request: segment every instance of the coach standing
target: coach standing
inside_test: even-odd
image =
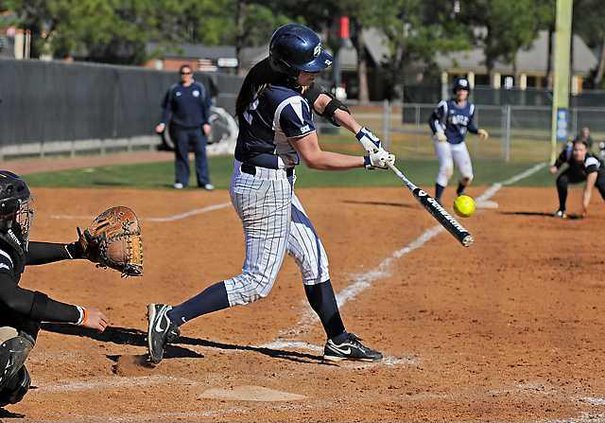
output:
[[[206,151],[207,136],[210,132],[210,127],[208,119],[210,115],[211,98],[210,94],[204,85],[194,80],[192,70],[189,65],[182,65],[179,70],[180,76],[180,83],[171,86],[167,92],[162,103],[162,120],[155,128],[156,133],[162,133],[166,128],[167,123],[170,122],[169,126],[170,136],[175,146],[175,179],[174,188],[181,189],[188,185],[190,171],[188,157],[191,145],[195,154],[195,164],[198,187],[208,190],[213,190],[214,186],[210,183]]]

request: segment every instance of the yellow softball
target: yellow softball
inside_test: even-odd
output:
[[[465,195],[459,195],[455,200],[453,206],[455,212],[458,216],[463,217],[469,217],[473,215],[476,208],[475,203],[472,197]]]

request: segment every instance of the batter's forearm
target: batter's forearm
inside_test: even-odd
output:
[[[321,151],[310,157],[303,157],[308,167],[317,170],[345,170],[359,168],[364,168],[364,158],[359,156],[351,156],[338,153],[323,151]]]
[[[340,125],[354,134],[357,134],[362,127],[354,118],[352,115],[343,110],[335,110],[334,116],[336,120]]]

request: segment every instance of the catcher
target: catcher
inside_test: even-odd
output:
[[[35,344],[41,321],[68,323],[103,332],[109,323],[107,317],[99,310],[78,305],[71,305],[52,299],[46,294],[21,288],[19,283],[26,266],[43,264],[70,259],[87,258],[101,266],[115,268],[128,275],[142,274],[142,259],[135,263],[118,263],[125,255],[112,256],[124,242],[111,240],[117,233],[122,241],[133,227],[138,227],[138,235],[133,236],[136,251],[140,252],[140,228],[137,221],[131,222],[122,218],[133,218],[127,213],[130,209],[119,207],[110,209],[97,218],[88,230],[80,231],[80,239],[68,244],[41,242],[28,242],[30,228],[34,215],[33,201],[28,186],[20,177],[8,171],[0,171],[0,370],[0,408],[21,401],[30,387],[30,377],[24,363]]]

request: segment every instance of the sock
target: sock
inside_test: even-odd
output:
[[[230,307],[224,282],[220,282],[212,285],[197,295],[179,305],[172,308],[167,314],[171,321],[178,326],[182,325],[188,321],[205,314],[224,309]]]
[[[339,312],[335,296],[330,279],[328,281],[314,285],[304,285],[306,295],[311,306],[318,315],[328,338],[331,339],[336,337],[345,333],[345,328]]]
[[[463,194],[466,187],[466,186],[459,182],[458,188],[457,188],[456,192],[458,196],[462,195]]]
[[[441,198],[443,193],[445,189],[445,187],[440,185],[441,184],[436,183],[435,186],[435,199],[439,202],[441,202]]]

